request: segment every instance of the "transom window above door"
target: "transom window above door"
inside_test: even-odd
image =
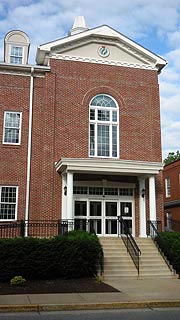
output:
[[[115,99],[105,94],[99,94],[94,97],[91,101],[89,107],[90,107],[89,116],[90,130],[89,128],[90,134],[89,142],[90,150],[90,156],[118,158],[119,143],[118,134],[119,120],[118,122],[119,116],[119,112],[118,105]]]

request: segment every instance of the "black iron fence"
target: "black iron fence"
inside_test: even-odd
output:
[[[31,221],[22,220],[3,222],[0,223],[0,238],[28,237],[34,237],[47,238],[55,236],[61,235],[69,231],[76,230],[82,230],[97,234],[98,228],[97,229],[98,224],[98,219],[76,219],[58,220],[29,220]]]
[[[83,225],[82,227],[79,223],[79,228],[76,228],[76,224],[74,220],[48,220],[50,221],[44,220],[32,220],[28,221],[24,220],[16,220],[18,221],[2,222],[0,224],[0,238],[5,238],[24,237],[28,236],[29,237],[34,237],[47,238],[64,234],[68,231],[75,229],[83,229]]]

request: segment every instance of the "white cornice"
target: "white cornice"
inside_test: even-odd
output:
[[[124,160],[102,159],[93,159],[89,158],[83,159],[78,159],[64,158],[60,160],[55,164],[56,171],[60,172],[69,171],[81,173],[94,173],[99,174],[97,173],[111,174],[144,175],[154,175],[159,173],[159,171],[163,169],[162,163],[158,162],[135,161],[133,160]]]
[[[44,66],[32,65],[26,64],[28,65],[20,64],[19,64],[1,63],[0,64],[0,74],[10,74],[17,75],[30,76],[33,68],[33,70],[34,76],[41,77],[43,76],[45,72],[49,72],[51,70],[50,67]]]
[[[158,71],[158,67],[150,65],[137,63],[124,62],[120,61],[107,60],[101,59],[97,59],[86,57],[81,57],[65,55],[53,54],[51,56],[52,59],[67,60],[72,61],[87,62],[92,63],[109,65],[120,66],[126,67],[143,69],[154,70]]]
[[[121,47],[129,52],[134,55],[138,55],[142,59],[147,58],[144,60],[150,59],[152,62],[153,60],[159,72],[167,63],[167,61],[155,54],[118,32],[108,26],[103,26],[88,30],[74,35],[45,44],[38,47],[36,59],[39,64],[47,64],[47,56],[58,48],[64,48],[67,46],[75,46],[78,42],[79,44],[84,42],[91,38],[91,41],[93,41],[93,38],[101,38],[101,41],[106,41],[117,42],[121,43]]]

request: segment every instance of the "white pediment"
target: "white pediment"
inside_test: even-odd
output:
[[[61,39],[42,45],[38,47],[36,59],[38,64],[47,65],[49,58],[72,60],[119,65],[141,67],[155,69],[159,71],[167,64],[166,60],[146,49],[118,32],[107,26],[104,26],[89,30]],[[102,48],[108,53],[103,56],[101,53]]]

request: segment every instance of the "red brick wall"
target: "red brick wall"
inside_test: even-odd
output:
[[[55,125],[56,129],[55,148],[55,160],[57,161],[61,157],[88,157],[88,131],[89,109],[89,103],[92,97],[99,93],[106,93],[111,95],[117,100],[120,110],[120,159],[126,159],[152,161],[161,161],[160,121],[159,116],[159,90],[157,80],[157,72],[149,70],[145,70],[80,62],[64,61],[52,59],[51,64],[52,72],[56,74],[56,97],[55,106],[56,110]]]
[[[164,167],[163,173],[164,187],[164,196],[165,202],[168,202],[174,200],[180,200],[180,160],[178,160]],[[171,190],[171,196],[166,198],[165,191],[165,181],[166,177],[168,177],[170,178]]]
[[[30,213],[30,219],[55,219],[60,218],[61,210],[61,176],[55,171],[54,163],[63,157],[76,158],[88,158],[89,109],[89,103],[93,96],[100,93],[105,93],[113,96],[119,104],[120,124],[120,159],[151,161],[157,162],[161,161],[160,121],[159,112],[159,91],[156,71],[129,68],[96,64],[51,59],[51,73],[46,73],[45,78],[34,78],[33,122],[31,182]],[[23,216],[25,209],[26,168],[29,98],[29,77],[1,75],[0,80],[1,96],[0,94],[1,116],[0,123],[3,128],[3,110],[12,110],[23,111],[22,122],[22,144],[18,147],[9,147],[0,145],[0,158],[2,165],[0,170],[1,184],[19,184],[20,190],[19,206],[18,210],[19,218]],[[7,163],[7,157],[13,161]]]
[[[24,218],[25,207],[26,185],[27,156],[28,125],[29,109],[29,92],[30,78],[26,77],[9,75],[2,74],[4,75],[0,75],[0,185],[12,186],[19,186],[18,213],[18,219]],[[6,145],[2,145],[3,137],[3,129],[4,111],[17,111],[22,112],[22,127],[21,144],[20,146]]]
[[[164,202],[167,204],[172,201],[179,200],[180,202],[180,160],[178,160],[164,167],[163,174],[163,182],[164,198]],[[166,212],[170,212],[172,215],[172,219],[180,222],[180,205],[176,206],[170,205],[164,209],[165,219],[165,225],[166,223]],[[170,179],[171,191],[171,195],[170,197],[166,197],[165,186],[165,180],[168,176]],[[180,225],[178,225],[178,232],[180,229]]]

